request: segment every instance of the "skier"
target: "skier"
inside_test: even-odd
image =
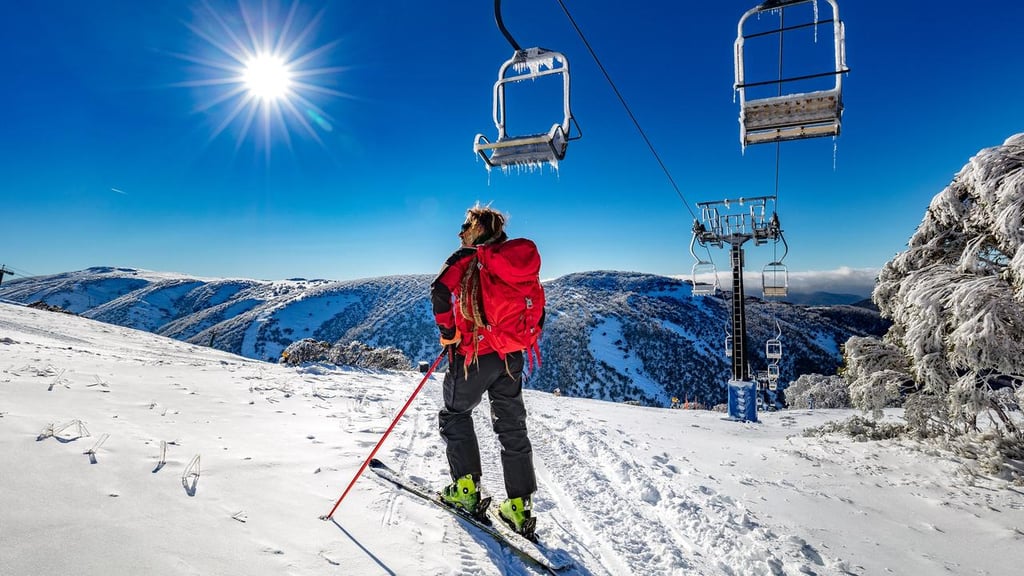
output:
[[[439,431],[445,442],[452,483],[442,490],[442,499],[479,516],[481,467],[480,455],[472,414],[487,391],[491,413],[491,422],[501,445],[501,460],[507,497],[499,506],[499,516],[516,532],[532,537],[535,524],[532,514],[532,494],[537,490],[531,443],[528,437],[522,387],[525,354],[523,350],[507,351],[496,350],[490,338],[502,328],[486,324],[485,316],[491,308],[500,308],[507,296],[500,293],[487,293],[487,285],[482,286],[479,256],[492,249],[512,253],[511,262],[534,259],[539,273],[539,257],[532,242],[521,240],[509,241],[504,229],[506,218],[500,211],[478,205],[468,210],[460,232],[461,247],[449,257],[431,286],[432,306],[440,333],[440,342],[449,352],[449,363],[443,386],[443,408],[439,414]],[[543,321],[543,306],[537,314],[536,339]],[[535,289],[540,291],[539,298],[543,303],[543,293],[537,276]],[[487,335],[481,332],[487,325]]]

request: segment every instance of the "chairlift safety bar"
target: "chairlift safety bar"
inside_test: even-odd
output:
[[[734,87],[738,88],[745,88],[784,83],[838,75],[847,73],[851,70],[847,68],[842,70],[797,76],[773,80],[769,80],[749,83],[738,84]]]
[[[783,27],[771,30],[744,35],[743,38],[745,40],[794,30],[812,27],[816,27],[819,25],[833,23],[835,19],[829,18],[830,19],[819,20],[811,22]]]
[[[498,141],[508,138],[505,125],[505,85],[561,73],[563,77],[563,120],[561,124],[563,132],[568,135],[572,116],[570,109],[570,87],[569,64],[568,60],[562,53],[541,48],[531,48],[515,52],[513,56],[503,64],[499,70],[498,79],[494,84],[493,119],[498,132]],[[539,63],[536,71],[531,70],[527,73],[520,73],[513,76],[506,76],[508,69],[517,65],[527,64],[532,61]],[[555,67],[540,71],[539,64],[549,60]],[[560,66],[553,63],[559,62]]]

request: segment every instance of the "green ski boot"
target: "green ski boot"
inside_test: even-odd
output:
[[[517,533],[531,540],[535,539],[536,518],[532,516],[532,502],[530,496],[507,499],[499,505],[499,516],[509,527]]]
[[[456,479],[452,484],[445,487],[440,495],[443,502],[453,507],[460,508],[473,515],[477,515],[483,512],[480,508],[481,502],[480,494],[471,473]],[[487,500],[488,505],[490,500]]]

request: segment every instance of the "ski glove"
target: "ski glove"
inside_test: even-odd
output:
[[[461,334],[457,327],[450,329],[442,329],[440,340],[441,345],[445,347],[452,345],[458,345],[461,340]]]

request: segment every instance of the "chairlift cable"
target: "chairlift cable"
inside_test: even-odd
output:
[[[515,51],[520,53],[522,49],[512,36],[505,26],[501,14],[500,5],[502,0],[495,0],[495,20],[499,29]]]
[[[7,268],[8,272],[24,278],[38,276],[38,274],[28,271],[21,269],[17,267],[6,265],[0,265],[0,268]]]
[[[783,64],[785,20],[785,7],[780,8],[779,33],[778,66],[778,76],[779,82],[777,88],[778,92],[777,96],[783,96]],[[781,147],[781,141],[776,141],[775,176],[775,204],[774,208],[776,215],[779,209],[780,181]],[[773,262],[778,262],[777,251],[778,243],[776,240],[773,244]]]
[[[572,25],[606,79],[644,141],[665,174],[673,188],[686,207],[692,217],[696,220],[697,216],[683,194],[663,161],[624,98],[615,84],[594,50],[571,14],[563,0],[557,0]]]

